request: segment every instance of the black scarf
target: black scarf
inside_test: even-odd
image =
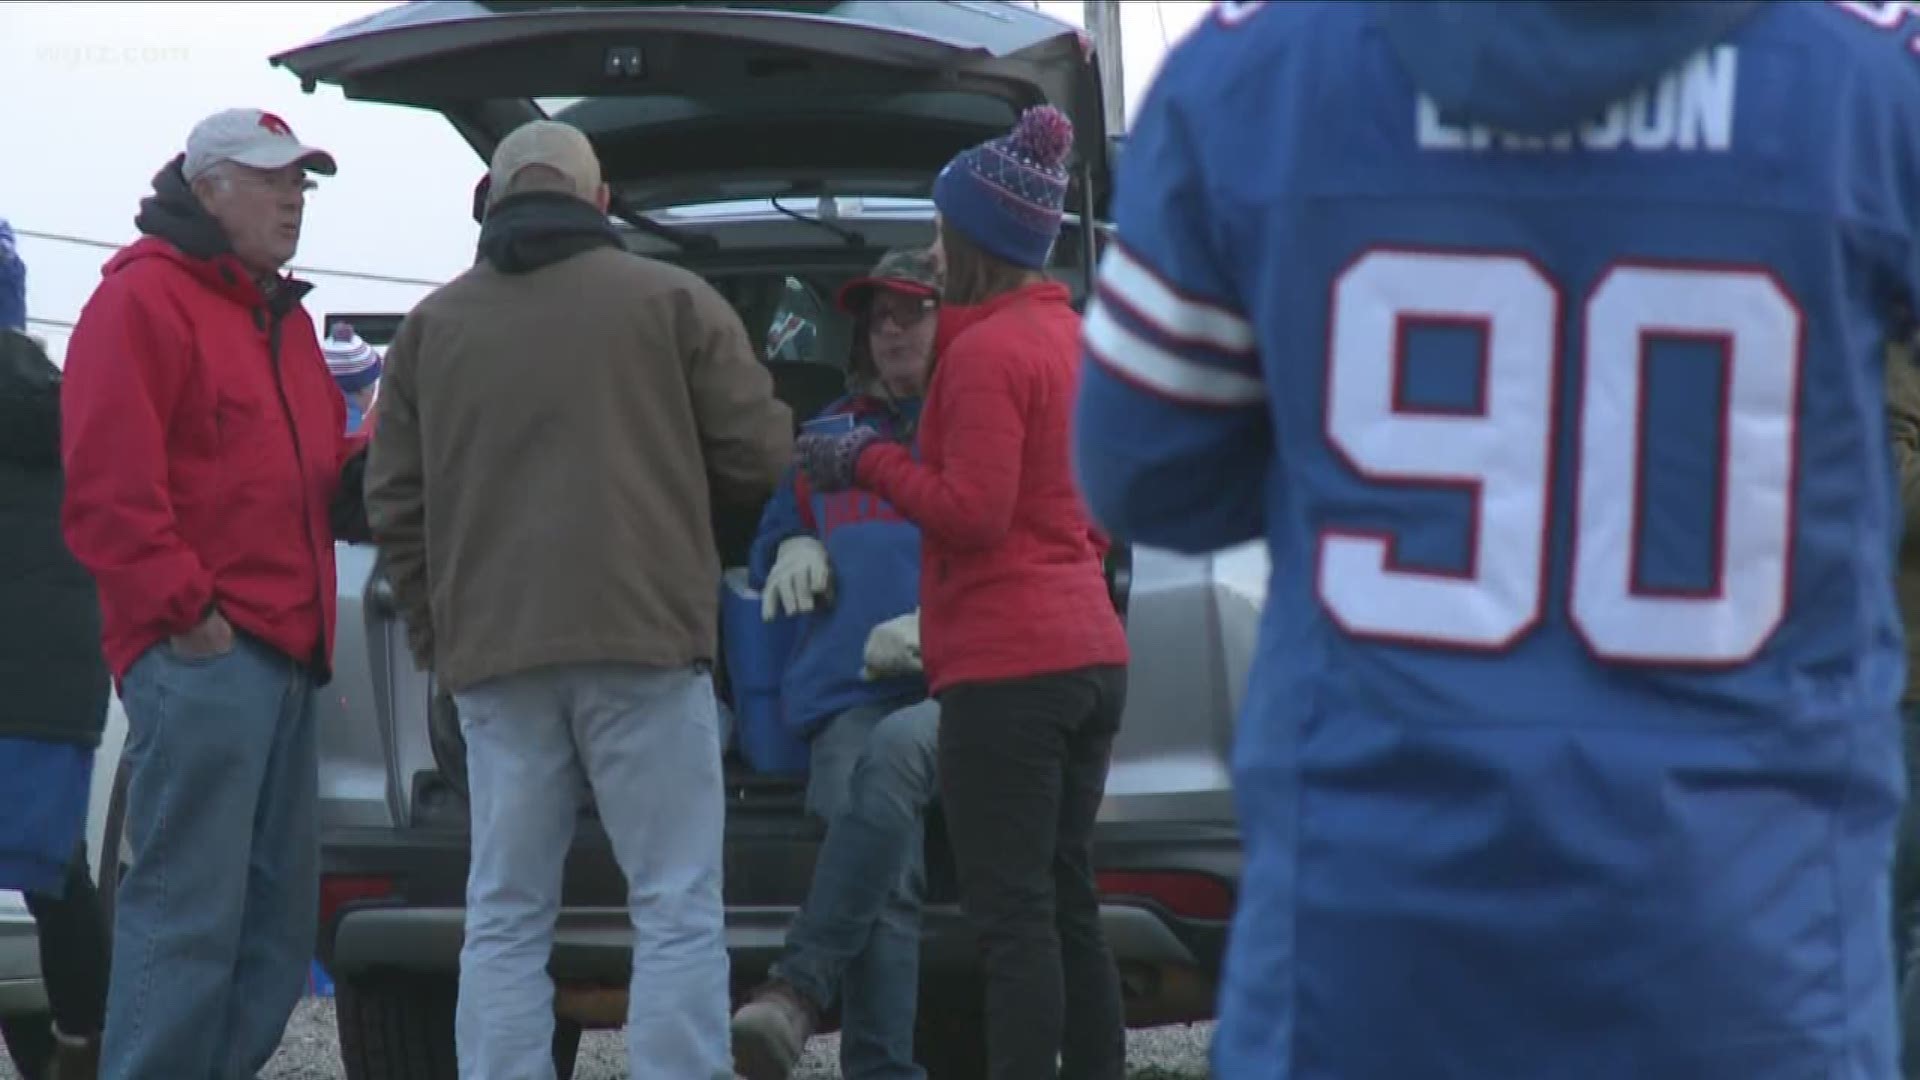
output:
[[[589,203],[570,195],[548,192],[535,192],[506,198],[488,210],[478,241],[478,255],[506,274],[528,273],[598,247],[625,247],[612,223]]]

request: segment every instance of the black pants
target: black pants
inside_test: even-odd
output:
[[[26,904],[36,923],[42,978],[53,1019],[62,1034],[74,1037],[94,1037],[103,1032],[108,973],[108,930],[100,900],[88,866],[84,837],[70,861],[60,894],[25,893]]]
[[[1101,930],[1098,895],[1091,863],[1090,834],[1100,804],[1126,691],[1126,669],[1105,667],[1009,681],[954,686],[942,693],[939,750],[941,789],[965,913],[979,938],[985,971],[988,1047],[992,1080],[1122,1080],[1125,1067],[1125,1031],[1116,965]]]

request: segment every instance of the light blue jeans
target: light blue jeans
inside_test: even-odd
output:
[[[123,679],[122,696],[128,727],[122,758],[131,770],[125,808],[132,862],[118,888],[109,995],[100,1075],[108,1080],[252,1080],[278,1049],[288,1018],[305,991],[318,918],[317,772],[312,681],[308,669],[242,633],[231,652],[206,660],[184,660],[163,642],[138,659]]]
[[[939,705],[930,699],[903,708],[897,703],[856,708],[836,717],[814,738],[809,765],[808,807],[829,824],[826,839],[816,863],[809,894],[788,936],[785,952],[772,973],[824,1008],[841,999],[841,1069],[846,1080],[923,1080],[924,1072],[914,1061],[922,899],[924,892],[924,812],[936,794]]]
[[[457,1056],[461,1080],[553,1080],[554,987],[548,971],[565,861],[589,790],[628,883],[633,955],[626,1037],[633,1075],[707,1080],[732,1076],[729,1037],[729,959],[725,948],[722,873],[724,806],[717,708],[710,676],[704,669],[660,670],[617,664],[553,666],[496,680],[454,695],[468,749],[472,842],[456,1023]]]

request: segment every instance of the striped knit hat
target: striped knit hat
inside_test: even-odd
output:
[[[945,225],[955,228],[984,251],[1016,266],[1037,270],[1044,268],[1060,228],[1069,182],[1067,163],[1073,144],[1073,125],[1067,116],[1051,105],[1027,109],[1010,133],[961,152],[941,172],[935,182],[934,200]]]
[[[381,375],[382,361],[373,348],[360,338],[350,324],[340,323],[335,325],[329,337],[323,344],[323,351],[330,372],[343,392],[353,393],[375,384]]]

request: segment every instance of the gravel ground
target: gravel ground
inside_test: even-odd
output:
[[[326,998],[310,998],[299,1007],[290,1024],[280,1051],[264,1072],[260,1080],[340,1080],[343,1076],[337,1054],[332,1003]],[[1131,1033],[1129,1041],[1130,1080],[1204,1080],[1208,1075],[1206,1057],[1211,1025],[1173,1026]],[[593,1032],[583,1042],[575,1080],[623,1080],[625,1055],[618,1032]],[[798,1075],[799,1080],[836,1080],[837,1040],[816,1040]],[[0,1050],[0,1079],[18,1080],[15,1072]]]

